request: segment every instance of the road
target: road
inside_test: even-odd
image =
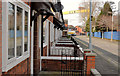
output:
[[[98,38],[92,38],[93,52],[95,52],[97,54],[95,66],[98,71],[103,75],[101,76],[115,76],[119,73],[118,70],[118,64],[119,60],[118,59],[120,58],[118,54],[118,42],[116,41],[110,42],[112,41]],[[81,47],[84,49],[88,48],[89,38],[90,37],[84,36],[76,36],[75,38]]]

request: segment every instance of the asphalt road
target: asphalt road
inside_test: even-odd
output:
[[[108,40],[97,38],[92,38],[92,43],[93,47],[92,45],[94,51],[92,52],[95,52],[97,54],[95,66],[98,71],[103,75],[101,76],[118,76],[119,72],[118,68],[118,64],[119,60],[118,59],[120,58],[118,52],[119,52],[118,49],[118,42],[114,41],[112,42]],[[76,36],[75,38],[76,40],[83,49],[84,49],[88,48],[89,38],[86,36]]]

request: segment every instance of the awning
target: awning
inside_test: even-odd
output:
[[[58,18],[53,17],[53,23],[55,26],[55,28],[62,28],[62,24],[63,26],[62,22],[57,19]]]
[[[45,12],[53,13],[51,11],[51,7],[53,10],[54,11],[56,11],[53,4],[50,2],[45,1],[47,0],[41,0],[41,2],[32,2],[32,10],[36,10],[37,12],[41,10]]]
[[[36,19],[38,15],[39,17],[40,14],[45,15],[46,15],[46,17],[43,21],[47,19],[48,17],[52,15],[53,17],[54,15],[51,10],[51,8],[52,8],[54,12],[60,12],[61,13],[62,21],[61,23],[58,19],[57,20],[54,16],[53,18],[53,22],[55,25],[55,27],[62,29],[63,29],[64,21],[62,11],[64,7],[63,6],[61,3],[62,2],[57,2],[57,4],[53,4],[52,2],[48,2],[48,0],[39,0],[41,1],[37,0],[39,1],[35,0],[31,3],[31,9],[37,11],[37,13],[32,17],[32,21]]]
[[[31,9],[37,11],[37,12],[34,16],[33,18],[32,16],[32,21],[36,19],[38,15],[39,16],[40,14],[44,15],[49,16],[51,15],[54,16],[54,15],[51,10],[52,7],[53,11],[56,11],[52,2],[48,2],[47,0],[40,0],[40,2],[36,0],[32,2],[31,5]]]
[[[59,0],[58,0],[57,4],[54,5],[54,7],[56,10],[56,12],[60,12],[63,23],[64,25],[64,20],[62,11],[64,7]]]

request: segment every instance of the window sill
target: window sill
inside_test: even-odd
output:
[[[45,43],[43,43],[43,48],[47,46],[47,44]]]
[[[3,66],[2,72],[6,72],[13,68],[14,67],[19,64],[23,61],[30,57],[29,53],[27,51],[25,56],[25,54],[22,56],[18,58],[15,58],[8,60],[8,64],[5,66]]]

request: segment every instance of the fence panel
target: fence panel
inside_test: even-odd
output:
[[[87,36],[91,35],[90,34],[89,32],[87,32]],[[93,36],[93,31],[91,34],[92,34],[92,38]]]
[[[94,32],[94,37],[97,37],[101,38],[102,36],[101,37],[101,32]]]
[[[120,32],[113,32],[113,39],[116,40],[120,40]]]
[[[109,39],[111,39],[111,32],[104,32],[104,38]]]
[[[116,40],[120,40],[120,32],[115,32],[117,31],[113,32],[113,39]],[[109,39],[111,39],[111,32],[104,32],[104,38]]]

